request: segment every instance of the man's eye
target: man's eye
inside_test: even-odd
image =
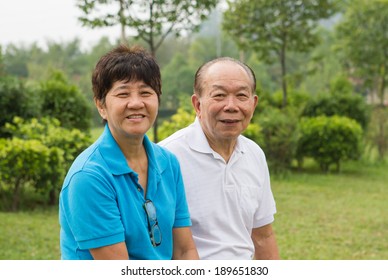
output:
[[[216,93],[211,96],[214,98],[223,98],[225,95],[226,94],[220,93]]]
[[[238,99],[243,100],[245,100],[249,98],[249,96],[248,95],[244,93],[241,93],[237,95]]]

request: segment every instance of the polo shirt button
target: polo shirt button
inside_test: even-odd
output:
[[[137,189],[140,193],[141,189],[139,186]]]

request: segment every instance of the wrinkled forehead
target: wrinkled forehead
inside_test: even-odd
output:
[[[250,74],[245,68],[238,64],[234,62],[230,61],[220,61],[213,64],[208,67],[205,72],[203,76],[204,79],[203,82],[206,86],[213,85],[219,83],[238,83],[244,85],[244,84],[248,86],[254,91],[254,83],[253,78]]]

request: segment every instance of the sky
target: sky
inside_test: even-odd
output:
[[[115,27],[92,29],[88,27],[83,27],[77,18],[81,13],[80,9],[76,6],[76,0],[0,0],[0,45],[4,46],[12,43],[18,45],[28,45],[35,42],[40,46],[45,48],[47,41],[62,42],[69,42],[77,37],[81,40],[83,49],[98,42],[102,36],[107,36],[112,40],[119,38],[120,31],[118,26]]]

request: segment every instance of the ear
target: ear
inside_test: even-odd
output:
[[[99,113],[102,118],[102,119],[106,120],[106,111],[105,107],[100,100],[95,99],[95,104],[97,109]]]
[[[200,115],[200,97],[196,94],[194,93],[191,97],[192,104],[194,109],[195,109],[197,117],[198,116]]]
[[[258,96],[256,94],[252,97],[254,97],[254,107],[255,109],[258,103]]]

